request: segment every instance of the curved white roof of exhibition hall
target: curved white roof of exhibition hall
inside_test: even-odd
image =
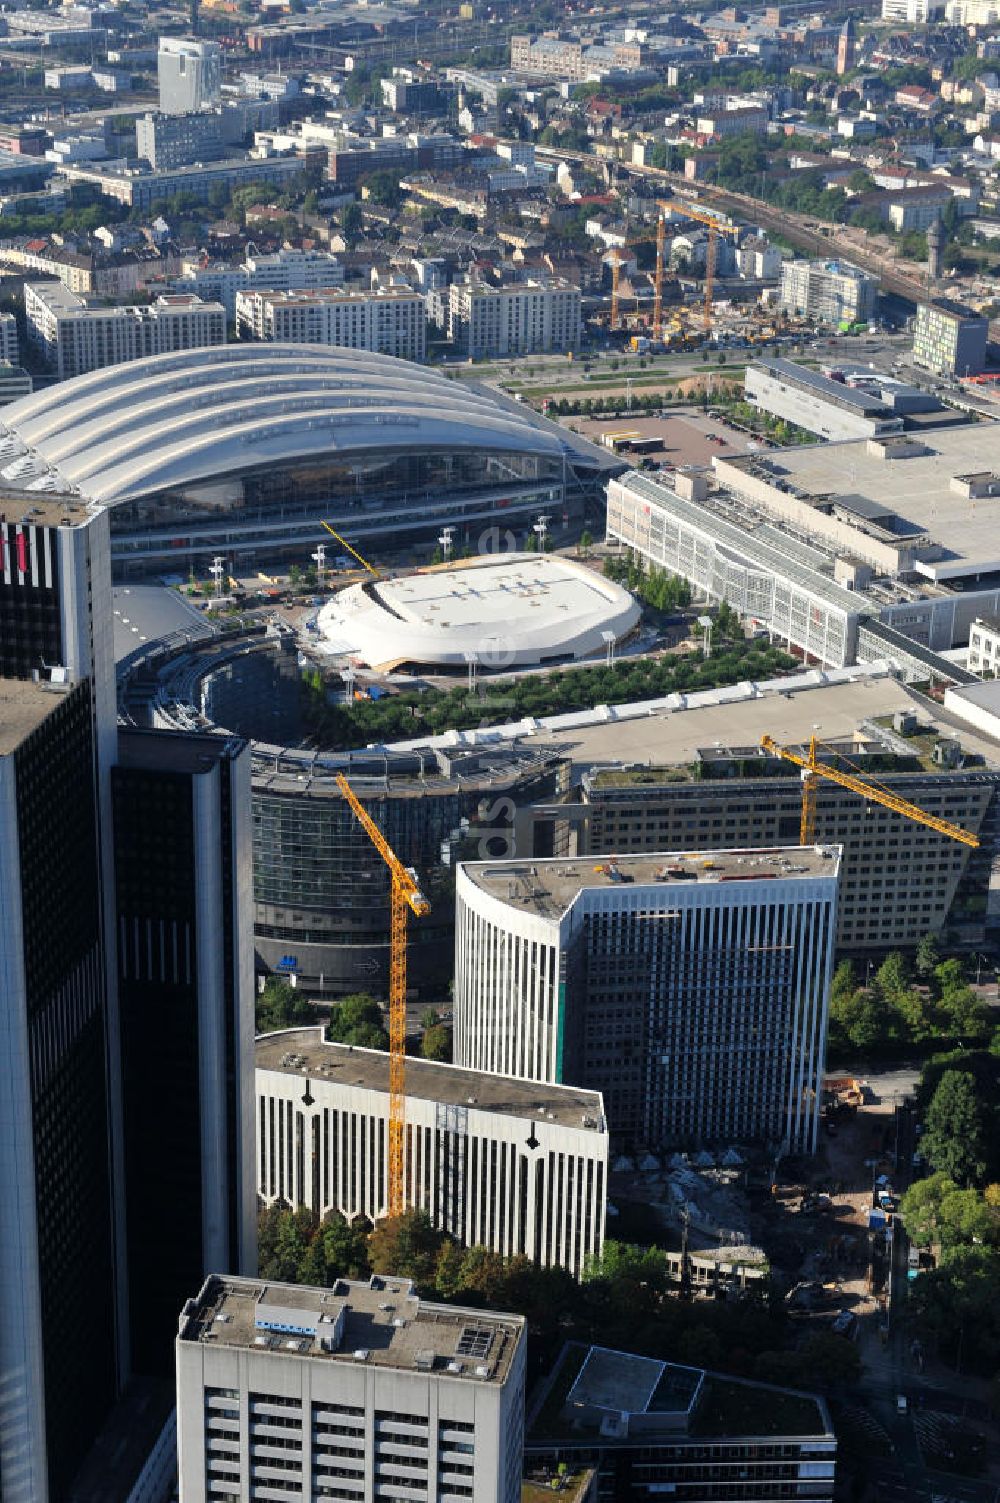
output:
[[[620,641],[639,623],[640,608],[628,591],[582,563],[564,557],[541,554],[505,554],[463,561],[394,579],[361,582],[337,593],[318,615],[322,643],[328,652],[358,657],[371,667],[386,668],[406,662],[430,666],[461,666],[473,658],[485,669],[503,669],[585,657],[606,651],[608,640]]]
[[[504,451],[562,456],[560,439],[496,402],[426,368],[396,358],[338,347],[286,344],[234,344],[155,356],[91,372],[52,386],[4,408],[0,417],[0,480],[27,490],[76,491],[97,502],[115,503],[165,488],[194,484],[241,471],[323,455],[391,450]]]

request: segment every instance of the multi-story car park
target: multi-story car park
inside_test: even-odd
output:
[[[366,547],[390,544],[394,550],[436,538],[445,524],[455,527],[455,544],[475,550],[482,537],[503,539],[508,529],[528,529],[541,513],[581,514],[609,463],[593,446],[516,407],[406,362],[362,351],[275,343],[264,345],[238,344],[158,356],[86,375],[5,408],[0,433],[0,477],[31,489],[69,489],[111,507],[113,564],[119,577],[203,569],[220,553],[233,573],[290,556],[300,561],[320,542],[330,543],[321,519]]]
[[[181,1313],[177,1343],[177,1436],[180,1495],[188,1503],[231,1497],[371,1500],[418,1495],[444,1503],[520,1503],[523,1448],[526,1331],[524,1317],[430,1303],[415,1295],[410,1280],[375,1276],[367,1284],[339,1279],[330,1290],[236,1278],[211,1277]]]
[[[815,1148],[836,911],[839,850],[817,847],[689,854],[662,852],[642,856],[465,863],[458,868],[455,967],[455,1056],[464,1068],[588,1086],[602,1092],[612,1133],[626,1143],[656,1145],[753,1140],[805,1152]]]
[[[407,1171],[404,1188],[405,1205],[427,1212],[434,1224],[465,1246],[484,1245],[506,1256],[523,1255],[544,1266],[559,1265],[579,1277],[587,1257],[600,1254],[606,1214],[608,1139],[600,1093],[467,1071],[456,1066],[413,1058],[407,1062],[405,1117]],[[375,1222],[387,1214],[389,1060],[386,1052],[324,1042],[322,1027],[264,1035],[257,1040],[258,1192],[262,1203],[307,1207],[321,1218],[331,1212]],[[311,1082],[304,1096],[303,1075]]]

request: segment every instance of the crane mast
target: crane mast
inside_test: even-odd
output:
[[[973,848],[980,847],[980,838],[963,828],[932,814],[881,785],[864,777],[844,772],[818,760],[817,751],[820,744],[815,734],[811,736],[807,756],[802,755],[778,744],[766,733],[761,740],[762,749],[800,768],[802,776],[802,798],[800,828],[800,845],[809,845],[815,843],[816,810],[818,783],[820,779],[831,782],[879,805]]]
[[[407,953],[407,928],[410,911],[420,918],[430,912],[430,904],[421,889],[413,871],[402,864],[384,835],[356,795],[344,774],[337,774],[335,783],[391,874],[391,889],[389,1020],[389,1082],[390,1086],[387,1197],[389,1217],[397,1217],[403,1212],[405,1203],[405,1116]]]

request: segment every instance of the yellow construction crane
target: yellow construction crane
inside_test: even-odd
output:
[[[866,776],[847,773],[817,760],[817,749],[821,744],[815,735],[811,736],[807,757],[778,744],[766,733],[760,743],[764,750],[799,767],[802,774],[802,799],[800,829],[800,845],[813,845],[815,838],[817,783],[820,778],[834,783],[902,816],[913,820],[973,848],[978,848],[980,844],[978,837],[959,826],[929,813]]]
[[[706,253],[704,308],[704,320],[706,333],[711,329],[713,294],[718,234],[737,234],[738,227],[726,224],[719,214],[701,208],[685,200],[674,199],[658,201],[660,211],[671,211],[708,226],[708,241]],[[658,225],[655,303],[658,308],[662,301],[663,248],[664,235],[661,227],[663,223],[662,215]]]
[[[611,260],[612,272],[612,288],[610,318],[610,331],[617,331],[619,323],[619,307],[621,267],[624,257],[620,248],[615,247]]]
[[[344,774],[337,774],[336,782],[349,806],[389,870],[391,881],[391,922],[389,1003],[390,1073],[388,1182],[388,1216],[397,1217],[403,1212],[405,1203],[405,1118],[407,925],[410,911],[420,918],[430,912],[430,906],[413,871],[402,864],[380,830],[357,797]]]
[[[321,524],[330,535],[340,544],[375,578],[379,578],[379,571],[375,568],[341,535],[328,523],[321,519]]]

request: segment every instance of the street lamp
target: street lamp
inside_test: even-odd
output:
[[[711,654],[711,641],[713,625],[713,621],[711,617],[707,615],[702,615],[697,618],[697,623],[703,630],[703,658],[708,659]]]
[[[454,527],[446,525],[437,540],[442,552],[443,561],[447,563],[450,559],[453,547]]]
[[[323,590],[323,585],[325,569],[325,544],[319,544],[311,556],[312,559],[316,565],[317,583],[319,589]]]
[[[225,567],[225,562],[222,556],[217,555],[213,559],[212,563],[210,567],[210,572],[213,577],[216,597],[220,596],[222,592],[222,584]]]
[[[547,515],[542,515],[537,520],[533,527],[533,531],[537,534],[539,542],[539,551],[544,553],[549,521],[552,519]]]

